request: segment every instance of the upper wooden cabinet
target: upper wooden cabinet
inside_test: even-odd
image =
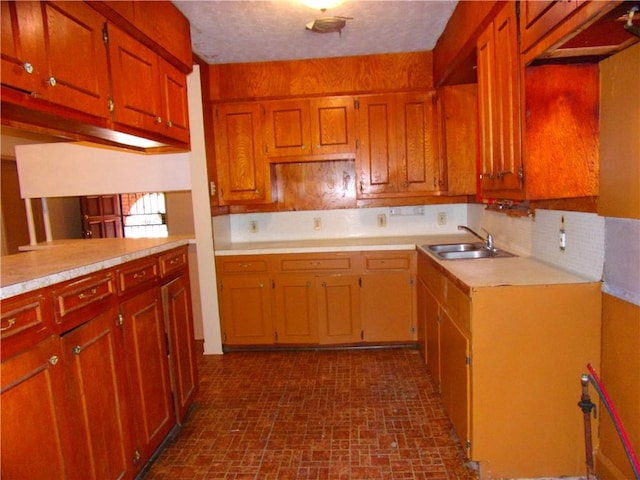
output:
[[[256,203],[269,203],[271,198],[267,160],[263,152],[262,109],[260,103],[250,102],[237,104],[221,104],[214,107],[213,112],[213,120],[215,143],[218,197],[221,205]]]
[[[523,61],[526,65],[538,59],[556,58],[589,57],[591,62],[595,58],[603,58],[619,51],[638,41],[638,38],[623,28],[624,22],[619,19],[627,14],[635,2],[627,2],[607,0],[571,0],[567,1],[553,0],[525,0],[520,2],[520,23],[521,41],[520,50],[523,55]]]
[[[264,103],[266,121],[265,119],[266,153],[271,161],[286,161],[285,157],[294,157],[290,161],[300,161],[302,157],[313,155],[312,160],[351,157],[355,156],[355,120],[354,101],[352,97],[323,97],[323,98],[275,101]]]
[[[513,191],[518,192],[522,187],[520,123],[520,108],[519,55],[517,39],[517,20],[515,2],[508,2],[478,39],[477,45],[478,75],[478,103],[480,123],[480,162],[481,190],[486,195],[498,190],[501,195]]]
[[[35,128],[46,133],[111,145],[122,145],[141,150],[176,148],[183,151],[189,149],[189,130],[185,71],[191,71],[191,61],[188,68],[149,37],[140,33],[118,13],[101,2],[15,2],[2,0],[2,123],[25,129]],[[149,8],[148,3],[158,4],[153,19],[177,9],[169,2],[135,2],[146,4],[133,9]],[[175,35],[170,38],[191,50],[188,32],[180,43]],[[123,25],[125,30],[119,31],[115,25]]]
[[[521,62],[518,47],[515,2],[508,2],[481,35],[477,43],[478,65],[478,98],[480,145],[480,187],[483,198],[515,200],[540,200],[597,196],[598,192],[598,85],[597,64],[524,66]]]
[[[104,18],[84,2],[14,2],[2,1],[2,84],[29,93],[39,99],[103,119],[108,119],[109,76],[106,45],[103,36]]]
[[[389,94],[358,97],[357,117],[358,145],[356,160],[356,169],[358,177],[356,186],[358,198],[372,198],[406,196],[413,196],[432,193],[444,188],[444,182],[438,161],[437,146],[437,123],[434,92],[409,94]]]
[[[186,81],[185,75],[157,54],[114,25],[109,24],[108,28],[113,98],[113,118],[118,128],[125,130],[132,128],[131,133],[151,132],[187,143],[189,139],[189,132]]]

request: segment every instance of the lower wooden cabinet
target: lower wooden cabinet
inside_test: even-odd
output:
[[[580,394],[579,381],[588,363],[600,365],[601,286],[599,282],[574,284],[514,285],[467,287],[440,266],[425,253],[419,252],[418,264],[419,290],[425,344],[427,364],[433,377],[439,379],[439,388],[444,406],[454,428],[470,459],[479,463],[480,478],[533,478],[554,476],[579,476],[584,469],[584,449],[582,416],[575,405]],[[528,439],[524,443],[513,439]]]
[[[182,424],[198,392],[198,379],[196,357],[196,349],[194,343],[194,330],[191,300],[191,292],[188,271],[182,270],[178,277],[161,286],[165,322],[169,340],[169,349],[171,381],[176,413],[176,420],[178,424]]]
[[[415,330],[415,251],[354,252],[221,256],[216,259],[220,295],[223,342],[226,347],[253,345],[333,345],[363,343],[414,342],[417,337]]]
[[[69,478],[75,477],[80,473],[83,478],[100,479],[132,478],[134,457],[129,413],[131,412],[126,380],[126,367],[124,361],[124,347],[117,309],[113,306],[84,324],[61,337],[63,366],[65,375],[65,409],[68,416],[64,421],[72,425],[73,437],[69,439],[72,447],[65,460]]]
[[[185,247],[122,264],[116,267],[4,300],[1,304],[3,328],[11,324],[19,329],[6,328],[2,334],[1,393],[0,397],[2,454],[1,473],[3,478],[64,479],[131,479],[139,472],[177,423],[182,423],[198,390],[188,269]]]
[[[156,285],[120,303],[120,308],[123,324],[122,328],[124,340],[124,355],[127,376],[131,393],[131,410],[134,429],[135,446],[134,463],[143,465],[151,456],[175,424],[175,419],[169,370],[167,343],[160,288]]]
[[[64,380],[61,348],[59,336],[52,336],[2,362],[0,369],[1,393],[0,399],[1,411],[0,421],[2,462],[0,464],[0,477],[5,478],[23,478],[48,480],[68,478],[65,462],[68,433],[63,430],[64,407],[62,403],[64,396]]]

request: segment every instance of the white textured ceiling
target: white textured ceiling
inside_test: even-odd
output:
[[[457,4],[456,0],[402,0],[388,1],[366,0],[346,0],[336,7],[323,12],[307,7],[299,0],[259,1],[247,0],[174,0],[173,2],[190,21],[193,51],[209,64],[235,63],[303,59],[432,50]],[[305,25],[315,19],[331,16],[353,17],[340,33],[316,33],[305,29]]]

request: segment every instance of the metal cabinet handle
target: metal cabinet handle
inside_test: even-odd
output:
[[[32,74],[34,70],[32,63],[26,62],[23,64],[23,67],[24,71],[28,74]]]
[[[158,116],[157,116],[155,120],[157,124],[161,124],[162,122],[162,117]]]
[[[59,357],[55,355],[54,355],[50,357],[49,362],[50,364],[54,366],[58,363],[59,359]]]
[[[83,292],[78,295],[78,299],[85,299],[89,298],[93,296],[97,293],[97,287],[95,287],[91,289],[89,293],[87,293]]]
[[[166,122],[167,127],[172,128],[170,127],[174,127],[173,126],[172,120],[171,122],[170,120]]]
[[[55,87],[57,85],[57,81],[55,77],[53,76],[52,76],[46,81],[48,82],[50,86]]]
[[[3,327],[0,328],[0,331],[5,331],[10,329],[16,322],[16,318],[11,318],[7,321],[7,325]]]
[[[136,272],[133,276],[134,279],[138,279],[146,277],[146,271],[141,271],[143,272]]]

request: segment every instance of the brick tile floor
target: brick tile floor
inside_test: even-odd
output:
[[[195,408],[175,438],[170,442],[145,475],[145,480],[203,479],[212,480],[294,480],[425,479],[475,480],[478,474],[468,466],[461,444],[452,436],[452,430],[432,381],[417,351],[409,349],[231,353],[221,356],[203,356],[199,361],[200,389]]]

